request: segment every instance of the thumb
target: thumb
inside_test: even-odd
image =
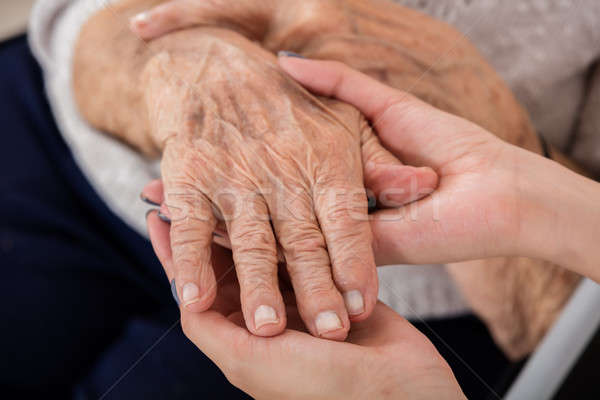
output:
[[[380,207],[399,207],[427,196],[436,189],[438,182],[438,176],[435,171],[428,167],[422,167],[418,168],[402,164],[395,156],[383,147],[369,125],[365,123],[362,135],[362,150],[364,181],[366,188],[372,191]]]
[[[364,321],[353,324],[352,329],[349,334],[348,341],[354,344],[365,346],[383,346],[396,343],[400,341],[411,341],[415,340],[422,341],[426,340],[422,334],[404,318],[382,302],[378,301],[370,317]]]
[[[243,1],[230,2],[229,0],[200,1],[196,0],[173,0],[159,5],[149,10],[136,15],[130,20],[130,29],[141,38],[145,40],[150,40],[176,30],[202,25],[223,26],[231,27],[251,39],[260,40],[266,34],[270,20],[272,16],[274,7],[270,7],[263,1],[259,2]]]
[[[231,371],[233,365],[249,351],[251,346],[251,334],[244,328],[217,311],[210,310],[200,313],[196,313],[182,310],[181,317],[181,322],[182,328],[186,336],[224,372]]]

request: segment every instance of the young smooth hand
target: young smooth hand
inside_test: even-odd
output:
[[[406,93],[391,88],[338,62],[306,60],[294,57],[280,57],[280,66],[296,80],[315,93],[336,98],[353,105],[369,119],[380,140],[393,154],[411,165],[432,167],[439,175],[439,185],[433,195],[401,208],[380,211],[374,214],[371,223],[374,239],[373,245],[378,265],[398,263],[420,264],[429,263],[445,263],[498,256],[523,256],[550,261],[596,280],[600,279],[600,272],[597,267],[600,255],[593,239],[600,236],[600,212],[597,206],[600,196],[600,185],[563,167],[555,162],[505,142],[478,126],[463,119],[439,110]]]

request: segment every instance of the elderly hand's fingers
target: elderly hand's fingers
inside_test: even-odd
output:
[[[166,199],[165,203],[170,213],[171,225],[170,235],[177,292],[182,306],[188,310],[198,312],[204,311],[212,305],[217,291],[215,275],[211,260],[212,233],[215,225],[215,219],[210,201],[200,193],[186,193],[173,188],[170,193],[167,187]]]
[[[162,214],[158,214],[163,219],[170,214],[168,208],[163,205],[164,199],[164,187],[161,179],[157,179],[149,182],[143,189],[140,195],[141,199],[148,204],[159,207]],[[219,220],[213,232],[213,242],[227,249],[231,249],[231,244],[225,223]],[[278,248],[278,259],[283,262],[283,257]]]
[[[279,289],[276,242],[269,220],[269,212],[262,196],[254,193],[243,193],[236,196],[233,202],[227,202],[221,199],[218,204],[225,218],[240,288],[241,304],[247,327],[252,333],[262,336],[272,336],[280,333],[285,329],[286,323],[285,306]]]
[[[213,303],[217,291],[215,275],[211,258],[212,237],[216,222],[212,203],[197,186],[197,182],[190,179],[190,170],[196,167],[192,164],[184,167],[181,164],[181,153],[177,147],[166,146],[164,150],[161,165],[163,179],[165,200],[160,209],[166,211],[171,221],[170,234],[170,240],[173,258],[173,268],[175,272],[175,283],[181,308],[185,308],[189,311],[200,312],[207,310]]]
[[[252,39],[262,39],[268,28],[268,23],[274,11],[275,7],[268,1],[263,0],[259,2],[237,1],[233,3],[228,0],[199,1],[195,0],[173,0],[159,5],[147,11],[133,17],[130,22],[130,29],[142,39],[149,40],[156,38],[172,31],[201,25],[228,26],[240,31]]]
[[[278,240],[281,245],[296,298],[297,305],[301,316],[308,329],[313,335],[335,340],[342,340],[346,338],[350,325],[342,296],[337,289],[332,277],[330,260],[327,251],[325,241],[314,215],[311,199],[305,192],[287,196],[283,205],[284,209],[278,209],[273,224]],[[275,199],[268,199],[270,209],[276,209]]]
[[[147,227],[151,242],[156,255],[161,263],[170,282],[173,282],[174,278],[174,274],[172,260],[172,253],[170,243],[170,225],[161,220],[158,216],[157,211],[151,210],[146,214]]]
[[[362,153],[364,182],[366,188],[372,191],[380,207],[398,207],[425,197],[434,191],[438,183],[438,176],[431,168],[427,167],[418,168],[404,165],[393,155],[381,145],[378,138],[366,123],[362,130]]]
[[[372,237],[368,220],[367,201],[364,191],[359,184],[351,185],[334,176],[329,178],[321,179],[314,190],[315,202],[314,208],[322,231],[326,241],[326,246],[331,261],[334,280],[338,288],[343,294],[347,310],[352,321],[361,321],[369,316],[377,300],[378,288],[378,282],[371,241]],[[360,181],[360,175],[356,180]]]

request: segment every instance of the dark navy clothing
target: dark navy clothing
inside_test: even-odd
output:
[[[0,44],[0,259],[1,273],[0,394],[13,393],[23,399],[42,394],[46,398],[162,399],[193,398],[237,399],[247,397],[229,384],[217,368],[183,335],[178,320],[178,310],[171,296],[169,284],[147,240],[132,230],[110,211],[83,176],[58,131],[45,97],[41,73],[28,48],[25,37]],[[423,325],[417,324],[434,342],[449,361],[468,395],[484,399],[491,392],[441,342],[446,342],[491,386],[496,388],[506,372],[507,362],[492,342],[484,326],[473,316],[447,321],[432,321],[431,325],[442,341]]]
[[[99,399],[114,384],[106,399],[245,398],[242,393],[230,385],[220,372],[183,334],[178,323],[178,310],[171,296],[169,285],[148,241],[129,228],[106,207],[77,167],[54,122],[44,94],[41,72],[30,53],[24,37],[0,45],[0,130],[2,137],[0,148],[0,284],[1,301],[0,382],[2,395],[12,391],[24,398],[37,393],[53,398],[68,398],[76,393],[79,398]],[[163,335],[165,335],[129,373],[115,385],[118,379]]]

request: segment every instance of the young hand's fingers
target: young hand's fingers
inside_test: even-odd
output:
[[[268,23],[274,11],[274,7],[270,6],[265,1],[255,2],[240,1],[232,2],[225,0],[209,1],[187,0],[173,0],[159,5],[133,17],[130,22],[130,29],[141,38],[145,40],[150,40],[176,30],[202,25],[223,26],[232,26],[252,39],[261,39],[268,27]]]
[[[425,197],[434,191],[438,183],[438,176],[430,167],[414,167],[405,165],[381,145],[378,138],[369,126],[365,126],[362,130],[362,147],[363,171],[365,187],[370,190],[377,200],[379,207],[398,207]]]
[[[468,259],[477,259],[491,256],[487,248],[480,246],[475,246],[464,241],[465,214],[452,212],[455,206],[450,206],[450,202],[445,197],[453,191],[442,192],[438,190],[432,196],[398,209],[387,209],[371,214],[370,224],[373,235],[373,247],[378,265],[402,264],[433,264],[453,262]]]
[[[362,112],[369,120],[375,123],[384,112],[394,103],[405,102],[408,106],[420,101],[405,92],[401,92],[349,67],[341,62],[333,61],[312,60],[295,57],[287,57],[284,53],[280,53],[279,62],[282,69],[298,82],[310,90],[318,94],[336,98],[352,105]]]
[[[216,311],[210,310],[200,313],[194,313],[183,310],[181,316],[181,322],[182,328],[186,336],[205,354],[227,375],[233,370],[235,365],[239,365],[240,358],[244,358],[248,354],[252,354],[252,335],[242,326],[240,326],[230,320],[224,315]],[[262,366],[256,363],[260,360],[260,354],[256,354],[252,367],[259,368]]]
[[[252,333],[262,336],[272,336],[280,333],[284,330],[286,325],[285,306],[279,289],[276,242],[269,220],[269,212],[263,198],[254,194],[250,200],[247,196],[237,195],[237,199],[244,198],[244,209],[228,209],[226,220],[236,270],[240,287],[241,304],[247,327]]]
[[[366,320],[353,325],[353,328],[348,338],[348,342],[363,346],[369,346],[380,347],[394,345],[404,345],[414,347],[422,351],[424,355],[435,357],[437,353],[434,346],[427,338],[427,337],[416,328],[408,321],[382,302],[378,301],[370,317]]]
[[[426,165],[436,168],[443,166],[452,156],[447,149],[448,142],[452,140],[456,129],[472,129],[474,125],[436,109],[411,95],[388,86],[339,62],[310,60],[294,57],[286,57],[283,52],[279,58],[280,66],[293,78],[313,92],[326,96],[331,96],[355,106],[371,121],[385,147],[406,163],[419,166]]]

